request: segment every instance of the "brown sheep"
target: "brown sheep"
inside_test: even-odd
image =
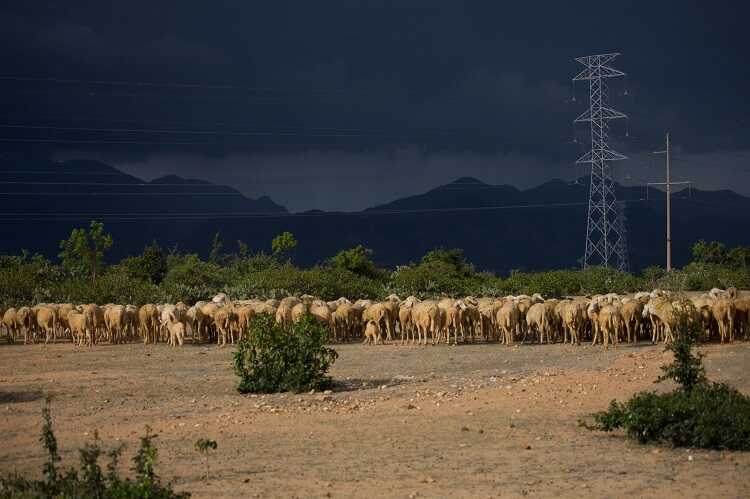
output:
[[[181,322],[173,322],[169,321],[165,326],[169,334],[168,343],[171,346],[183,346],[185,331],[185,325]]]
[[[417,343],[427,344],[427,338],[428,334],[432,334],[433,344],[434,344],[439,333],[442,328],[440,309],[435,301],[424,301],[414,304],[412,311],[412,317],[417,333]]]
[[[713,301],[711,308],[712,314],[718,325],[721,343],[727,341],[732,342],[734,339],[734,327],[735,305],[733,300],[728,298],[719,298]]]
[[[743,335],[744,339],[750,337],[750,298],[746,297],[735,299],[735,329],[737,333]]]
[[[36,312],[36,321],[39,328],[45,332],[45,345],[52,339],[54,340],[56,335],[57,321],[57,315],[55,309],[47,306],[43,306],[38,308]]]
[[[75,309],[74,305],[70,303],[60,304],[57,310],[57,318],[58,326],[61,331],[63,335],[71,332],[70,327],[67,321],[67,317],[70,311],[76,310]]]
[[[156,343],[158,339],[159,319],[159,313],[157,307],[152,304],[144,304],[138,311],[138,320],[141,334],[143,338],[144,344]]]
[[[641,328],[644,304],[638,300],[630,300],[623,304],[620,310],[624,327],[626,331],[626,341],[630,344],[632,334],[632,342],[638,342],[638,333],[640,332]]]
[[[305,314],[309,313],[309,306],[304,302],[300,302],[293,306],[291,310],[290,316],[291,318],[291,322],[296,324]]]
[[[364,337],[363,344],[377,344],[380,338],[380,329],[377,323],[372,320],[368,320],[364,332]]]
[[[597,319],[599,327],[598,329],[602,336],[604,348],[608,348],[610,340],[615,347],[618,344],[619,334],[622,327],[622,318],[618,307],[608,304],[600,307]],[[593,344],[596,342],[596,337]]]
[[[378,325],[379,328],[386,330],[386,340],[392,338],[392,332],[391,328],[394,321],[392,319],[390,315],[391,306],[384,303],[377,302],[379,303],[372,303],[369,307],[365,308],[362,314],[362,321],[366,323],[366,321],[371,320],[375,321]]]
[[[67,321],[71,329],[71,334],[73,338],[74,342],[78,347],[83,346],[84,341],[91,348],[94,344],[93,336],[94,334],[93,327],[88,317],[83,313],[73,310],[68,313]]]
[[[526,314],[527,330],[529,333],[534,332],[538,333],[539,341],[540,344],[544,342],[545,334],[547,335],[547,342],[550,342],[551,331],[550,330],[552,325],[549,314],[549,308],[542,303],[535,303],[531,305]]]
[[[103,311],[97,304],[91,303],[83,306],[83,313],[86,317],[87,322],[91,329],[91,341],[95,344],[97,340],[96,334],[99,329],[104,329],[105,325],[104,322]]]
[[[353,306],[348,303],[341,303],[332,314],[331,318],[334,341],[345,341],[353,335],[353,322],[354,318],[353,313]]]
[[[123,330],[125,323],[125,307],[119,305],[115,305],[107,308],[104,312],[104,321],[108,336],[111,343],[118,343],[123,341]]]
[[[401,344],[411,340],[413,343],[415,330],[412,314],[413,304],[402,304],[399,308],[398,315],[400,328]]]
[[[17,310],[12,307],[7,309],[4,313],[2,317],[2,323],[6,330],[9,337],[9,342],[14,342],[19,330],[19,326],[17,322]]]
[[[497,312],[496,317],[497,323],[503,334],[502,342],[509,346],[514,342],[514,334],[518,334],[520,326],[521,316],[518,304],[511,300],[507,300],[500,308]]]
[[[383,306],[388,310],[387,318],[388,322],[386,330],[386,340],[391,342],[395,333],[397,320],[399,315],[399,309],[400,299],[394,294],[388,296],[384,302],[382,302]]]
[[[249,329],[251,320],[255,317],[256,313],[255,309],[250,306],[241,306],[236,309],[238,330],[239,330],[238,341],[241,341],[244,333]]]
[[[285,325],[292,323],[292,311],[293,307],[302,302],[298,298],[294,297],[286,297],[281,300],[276,310],[275,317],[277,323]]]
[[[217,332],[217,344],[220,346],[226,346],[228,337],[233,343],[234,339],[230,332],[236,328],[236,325],[238,319],[236,314],[228,307],[223,307],[217,309],[213,317],[213,322]]]
[[[24,335],[24,344],[28,343],[30,338],[33,343],[36,333],[36,309],[25,306],[19,308],[16,314],[16,322],[19,327],[23,329]]]
[[[563,310],[563,323],[565,332],[570,333],[570,340],[571,344],[580,345],[580,341],[585,327],[586,317],[587,319],[586,312],[587,307],[585,302],[575,300],[564,305]],[[564,336],[564,343],[566,340]]]

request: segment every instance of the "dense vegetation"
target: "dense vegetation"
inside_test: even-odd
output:
[[[622,428],[632,438],[642,443],[668,443],[674,446],[716,449],[750,450],[750,398],[727,384],[710,382],[706,377],[701,354],[693,354],[693,347],[702,335],[700,327],[690,322],[686,313],[681,317],[675,332],[675,340],[666,347],[674,354],[674,362],[661,367],[664,373],[657,381],[672,380],[677,383],[678,388],[668,393],[642,392],[623,403],[613,400],[608,410],[593,415],[594,425],[582,421],[582,425],[594,430],[611,431]]]
[[[248,332],[240,342],[235,355],[235,372],[241,378],[237,390],[242,393],[271,393],[288,391],[299,392],[311,390],[323,390],[331,386],[331,379],[325,374],[338,356],[336,351],[325,346],[328,336],[327,330],[314,318],[310,315],[303,316],[299,322],[286,326],[279,325],[271,315],[262,315],[252,319]]]
[[[206,261],[197,255],[164,250],[155,242],[147,245],[142,254],[126,258],[119,262],[106,264],[106,252],[114,243],[99,223],[92,222],[89,229],[76,229],[68,240],[62,241],[59,263],[40,256],[27,254],[0,256],[0,305],[11,306],[42,302],[106,302],[142,304],[149,302],[194,302],[222,291],[237,299],[253,297],[277,297],[287,294],[313,294],[329,301],[341,296],[378,299],[393,293],[403,296],[461,295],[490,296],[537,292],[547,297],[610,292],[625,292],[663,286],[692,290],[734,286],[740,288],[750,287],[750,248],[740,247],[727,249],[720,243],[699,241],[694,245],[694,262],[668,275],[661,267],[650,267],[638,275],[603,268],[571,269],[529,273],[513,271],[506,277],[476,270],[459,249],[436,249],[428,253],[419,261],[392,269],[378,268],[372,260],[372,251],[362,246],[342,250],[328,260],[310,268],[298,268],[292,261],[295,251],[304,251],[290,233],[284,233],[273,240],[270,253],[249,254],[245,244],[238,240],[237,253],[225,253],[219,233],[207,246],[209,257]]]
[[[27,499],[60,497],[58,498],[83,499],[99,498],[104,499],[187,499],[191,494],[174,492],[169,484],[163,486],[155,470],[157,451],[153,441],[156,437],[146,428],[146,434],[140,440],[140,447],[133,458],[134,478],[122,478],[118,472],[118,464],[123,451],[122,444],[106,452],[109,462],[105,472],[99,464],[100,457],[105,454],[96,435],[94,441],[79,450],[80,458],[80,470],[72,468],[65,471],[58,468],[60,457],[57,441],[53,431],[48,399],[43,408],[43,428],[40,440],[47,453],[47,459],[43,467],[43,480],[32,480],[17,474],[0,475],[0,498]]]

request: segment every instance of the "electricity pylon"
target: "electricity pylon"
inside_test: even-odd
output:
[[[575,58],[586,67],[573,78],[573,82],[588,80],[590,89],[590,108],[575,119],[573,123],[591,122],[591,150],[577,160],[577,164],[591,163],[590,191],[589,196],[586,240],[583,266],[600,265],[607,267],[614,267],[620,270],[628,270],[627,243],[623,211],[617,204],[610,162],[628,158],[608,147],[609,121],[614,119],[627,118],[625,114],[608,107],[608,79],[625,75],[626,74],[606,65],[620,54],[610,53]]]

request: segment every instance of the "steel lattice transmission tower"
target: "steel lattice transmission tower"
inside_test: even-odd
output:
[[[589,195],[587,229],[583,267],[598,265],[624,270],[628,270],[628,261],[624,211],[617,203],[610,162],[627,159],[624,155],[610,149],[608,145],[609,121],[614,119],[627,118],[625,114],[608,107],[609,94],[607,80],[616,77],[625,76],[622,72],[606,65],[620,54],[611,53],[575,58],[585,67],[572,81],[589,81],[590,93],[590,108],[575,119],[574,123],[590,122],[591,130],[591,150],[577,160],[577,164],[591,163],[590,191]]]

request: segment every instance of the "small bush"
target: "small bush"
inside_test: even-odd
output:
[[[185,499],[190,497],[190,493],[177,493],[173,491],[170,484],[162,485],[154,469],[158,449],[152,444],[155,437],[148,428],[137,453],[133,459],[135,478],[122,478],[118,475],[117,468],[123,449],[122,445],[105,452],[110,460],[105,474],[99,464],[99,459],[104,452],[96,435],[94,441],[86,444],[84,448],[79,450],[80,458],[80,471],[73,468],[63,472],[57,468],[60,459],[57,442],[52,429],[52,422],[49,407],[49,398],[43,407],[43,428],[40,440],[47,452],[47,460],[43,467],[44,480],[30,480],[15,473],[0,477],[0,498],[27,499],[39,499],[56,497],[74,499],[89,499],[93,498],[110,499]]]
[[[248,333],[239,344],[235,357],[235,372],[241,378],[237,390],[242,393],[269,393],[289,391],[298,392],[314,389],[325,389],[331,385],[331,378],[325,375],[338,356],[337,351],[325,347],[327,332],[321,324],[310,315],[303,316],[297,324],[286,327],[279,325],[270,315],[262,315],[254,318],[251,322]]]
[[[594,424],[590,425],[581,420],[581,425],[591,430],[610,431],[623,428],[628,435],[642,443],[669,443],[673,446],[737,450],[750,450],[750,398],[726,384],[712,383],[707,380],[702,362],[703,355],[693,353],[692,348],[701,336],[700,328],[690,321],[687,313],[678,313],[674,340],[665,348],[674,354],[674,362],[661,367],[663,374],[656,381],[674,380],[680,387],[670,393],[641,392],[623,404],[613,400],[608,410],[593,414]]]
[[[679,389],[669,393],[659,394],[652,392],[639,393],[625,403],[612,402],[608,411],[595,414],[593,428],[602,431],[610,431],[621,428],[631,437],[642,443],[663,442],[680,447],[740,450],[750,451],[750,398],[724,383],[704,383],[691,390]]]

